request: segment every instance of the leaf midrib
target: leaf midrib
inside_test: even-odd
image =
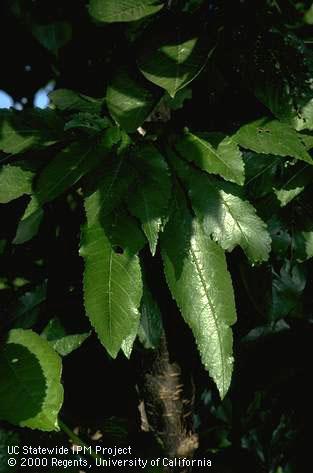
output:
[[[223,393],[225,390],[225,369],[224,358],[225,354],[223,348],[223,346],[219,329],[218,321],[216,316],[214,307],[208,292],[206,283],[203,277],[200,266],[197,259],[196,254],[191,243],[190,249],[190,253],[198,274],[199,279],[203,288],[211,311],[218,336],[219,343],[219,347],[222,369],[222,373]],[[201,327],[200,330],[201,332]]]
[[[223,196],[222,192],[225,192],[221,189],[218,189],[213,185],[211,181],[209,181],[211,186],[213,189],[213,190],[217,192],[221,199],[224,205],[227,209],[232,218],[239,230],[239,231],[249,248],[249,241],[247,238],[238,221],[234,216],[227,202]]]
[[[50,188],[47,194],[47,197],[41,202],[41,206],[42,205],[47,202],[51,199],[51,193],[53,196],[53,191],[71,175],[76,173],[77,169],[81,163],[85,160],[86,156],[91,152],[93,148],[91,147],[90,147],[75,164],[75,168],[70,167],[69,171],[63,175],[61,179],[60,179],[51,187]],[[41,191],[40,193],[40,190],[37,194],[39,201],[40,201],[40,196],[44,193]]]
[[[148,8],[155,7],[155,8],[159,7],[159,9],[163,8],[163,4],[156,5],[150,4],[144,5],[142,2],[136,6],[125,8],[120,8],[113,10],[114,12],[115,13],[110,15],[106,18],[110,18],[110,20],[115,20],[117,16],[123,16],[124,14],[128,15],[130,13],[128,12],[133,12],[140,11],[145,12],[145,9],[150,9]],[[148,13],[147,15],[144,16],[148,16]]]
[[[119,160],[118,165],[114,172],[111,182],[107,190],[104,194],[103,198],[99,201],[98,209],[94,217],[93,218],[93,222],[97,219],[102,209],[103,204],[107,198],[108,195],[110,195],[111,190],[116,181],[122,165],[126,156],[122,155]],[[98,189],[96,192],[100,191]]]

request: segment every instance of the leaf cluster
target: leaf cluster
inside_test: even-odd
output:
[[[96,97],[62,85],[51,93],[49,109],[0,110],[0,210],[9,214],[13,222],[0,238],[0,253],[5,263],[11,255],[38,251],[34,282],[1,273],[1,300],[13,300],[4,319],[3,340],[0,356],[0,418],[13,424],[48,431],[58,429],[58,417],[64,395],[61,381],[62,359],[80,346],[94,331],[109,357],[131,356],[133,350],[156,349],[163,329],[162,301],[157,300],[149,270],[156,260],[162,269],[160,277],[168,285],[164,297],[171,298],[193,335],[202,363],[223,400],[231,386],[234,360],[238,363],[233,346],[233,324],[239,354],[264,339],[290,330],[294,324],[310,323],[312,316],[307,294],[313,284],[308,275],[312,265],[313,247],[312,198],[313,62],[306,29],[310,21],[310,9],[294,5],[283,10],[277,2],[259,1],[261,22],[250,6],[215,1],[89,0],[86,22],[101,35],[112,32],[123,52],[108,60],[112,70],[103,81],[103,92]],[[53,263],[41,249],[51,241],[57,250],[59,240],[69,234],[77,269],[68,279],[65,298],[78,291],[81,321],[69,330],[52,303],[42,318],[43,307],[49,300],[45,286]],[[74,25],[62,20],[45,25],[26,19],[34,37],[54,56],[71,41]],[[262,434],[256,426],[257,410],[268,394],[264,387],[261,397],[247,401],[251,416],[246,421],[242,445],[251,450]],[[265,449],[257,447],[260,461],[272,461],[271,472],[279,473],[281,465],[266,457]],[[214,399],[208,399],[212,415],[226,422],[226,413],[218,412]],[[274,433],[280,438],[288,422],[282,415]],[[22,2],[16,2],[14,15],[19,16]],[[236,108],[236,96],[248,103]],[[72,231],[66,221],[68,215],[75,222]],[[55,254],[62,273],[62,254]],[[50,231],[50,241],[43,241]],[[32,383],[32,394],[26,388]]]

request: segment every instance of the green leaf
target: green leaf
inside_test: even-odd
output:
[[[230,327],[236,320],[236,314],[233,290],[230,275],[227,270],[226,261],[223,250],[204,233],[202,226],[198,219],[191,217],[190,213],[186,207],[182,196],[178,195],[176,209],[166,226],[164,234],[161,240],[165,274],[170,290],[180,309],[183,317],[193,331],[203,363],[215,382],[222,398],[226,395],[231,381],[233,364],[232,349],[232,333]]]
[[[25,169],[20,165],[6,165],[0,168],[0,203],[2,204],[7,203],[25,194],[30,194],[32,190],[32,182],[34,175],[32,171]]]
[[[262,154],[258,154],[248,151],[243,154],[244,158],[246,179],[245,180],[245,186],[248,191],[248,194],[254,199],[266,196],[273,191],[273,184],[277,170],[282,162],[283,158],[275,156]]]
[[[51,319],[40,335],[47,340],[56,352],[62,356],[66,356],[81,346],[82,343],[90,336],[90,332],[74,334],[68,334],[58,319],[54,318],[55,319]]]
[[[206,0],[186,0],[184,3],[183,11],[186,12],[192,13],[196,11],[205,1]]]
[[[122,252],[122,249],[126,249],[130,254],[135,255],[145,246],[146,242],[144,235],[141,230],[136,219],[131,216],[122,206],[110,214],[104,217],[101,223],[106,235],[117,253]]]
[[[294,248],[295,256],[297,261],[302,262],[307,260],[313,257],[313,231],[300,231],[295,233],[294,240]]]
[[[292,33],[280,32],[276,31],[271,32],[268,37],[259,39],[252,48],[253,54],[251,58],[250,70],[246,77],[250,82],[249,86],[254,88],[255,94],[260,101],[280,120],[289,124],[297,130],[313,129],[313,96],[312,92],[313,58],[312,52],[303,41]]]
[[[163,100],[166,106],[173,110],[178,110],[184,107],[184,101],[192,99],[192,89],[190,88],[180,89],[173,98],[167,93],[166,93]]]
[[[186,31],[182,31],[179,27],[173,27],[169,37],[164,36],[164,30],[155,37],[151,38],[151,44],[148,44],[145,50],[139,60],[139,67],[144,76],[153,83],[159,86],[167,91],[172,98],[177,92],[188,84],[198,76],[206,64],[209,55],[213,52],[214,48],[208,51],[207,41],[199,36],[186,36]]]
[[[227,136],[218,140],[218,145],[214,146],[209,134],[202,133],[194,134],[188,132],[184,136],[176,145],[177,151],[186,159],[193,162],[203,170],[209,173],[220,175],[225,179],[241,185],[244,183],[244,165],[241,153],[238,146],[234,140]]]
[[[100,117],[96,114],[93,114],[89,112],[78,112],[65,124],[64,130],[74,129],[78,128],[87,130],[96,133],[100,132],[110,126],[110,121],[105,117]]]
[[[138,323],[139,317],[139,308],[142,292],[141,270],[138,257],[134,251],[134,245],[132,228],[130,223],[114,222],[111,233],[99,223],[94,221],[94,214],[90,223],[88,208],[87,213],[87,223],[83,229],[82,242],[80,252],[85,261],[84,284],[84,296],[86,312],[101,342],[111,356],[115,358],[125,339],[133,333]],[[121,239],[117,238],[116,231],[122,232]],[[130,244],[126,245],[129,239]]]
[[[32,327],[38,321],[40,304],[45,301],[46,297],[46,284],[44,283],[40,285],[33,288],[29,291],[25,292],[19,299],[15,312],[12,316],[13,328],[17,328],[28,329]]]
[[[301,193],[312,181],[313,175],[313,171],[310,165],[299,163],[297,166],[293,165],[288,168],[284,174],[283,179],[280,179],[279,185],[274,185],[273,189],[276,196],[280,203],[281,207],[285,206]]]
[[[138,127],[143,123],[154,107],[158,98],[158,94],[153,93],[135,74],[131,74],[127,69],[120,69],[108,84],[106,95],[106,101],[108,109],[112,117],[128,132],[135,132]]]
[[[130,358],[133,348],[134,343],[138,333],[139,324],[140,320],[138,318],[137,322],[132,331],[123,341],[121,347],[121,349],[128,360]]]
[[[126,158],[125,153],[120,156],[112,156],[107,158],[102,166],[101,173],[96,176],[91,175],[89,180],[86,185],[85,193],[86,197],[85,202],[85,207],[89,225],[96,223],[103,222],[105,216],[109,214],[121,204],[134,178],[133,172]]]
[[[151,252],[153,256],[156,251],[158,236],[167,213],[171,190],[171,184],[168,167],[163,157],[153,145],[143,145],[134,150],[134,156],[133,163],[136,169],[135,186],[135,191],[130,194],[127,201],[130,211],[141,221],[143,230],[149,242]]]
[[[313,135],[306,134],[302,133],[299,133],[299,137],[308,151],[312,149],[313,147]]]
[[[144,285],[143,295],[141,303],[141,316],[140,323],[138,331],[138,337],[143,346],[147,349],[154,349],[158,347],[163,330],[161,315],[159,307],[146,285]]]
[[[32,149],[36,149],[51,145],[62,139],[63,135],[63,129],[64,125],[62,120],[51,110],[27,109],[22,112],[3,110],[0,111],[0,150],[13,155]]]
[[[243,147],[259,153],[271,154],[281,156],[289,156],[313,164],[313,161],[306,149],[299,134],[288,125],[275,120],[273,120],[262,118],[241,127],[233,137],[238,144]]]
[[[72,37],[72,28],[70,23],[63,21],[56,22],[43,25],[32,25],[32,33],[42,46],[43,46],[54,54],[57,54],[59,49],[69,42]]]
[[[57,353],[63,357],[66,356],[71,353],[75,350],[79,348],[86,339],[89,338],[90,334],[91,333],[87,332],[86,333],[67,335],[57,340],[50,341],[50,344]]]
[[[49,93],[49,97],[53,105],[58,109],[62,111],[66,111],[71,112],[71,111],[84,112],[99,115],[101,112],[103,99],[96,99],[73,91],[69,89],[58,89],[54,91]]]
[[[301,193],[304,189],[304,187],[296,187],[292,189],[286,189],[282,188],[278,189],[279,188],[274,188],[274,192],[276,196],[280,203],[281,207],[285,206]]]
[[[58,424],[57,417],[63,401],[63,389],[60,381],[62,368],[61,359],[45,340],[35,333],[29,330],[14,329],[10,331],[8,339],[0,353],[0,418],[16,425],[49,431],[58,430]]]
[[[35,195],[33,195],[18,225],[15,237],[13,241],[14,244],[22,244],[32,239],[36,235],[38,231],[43,218],[44,213]]]
[[[90,0],[89,9],[90,14],[95,20],[108,23],[117,22],[122,22],[135,21],[158,12],[163,8],[163,4],[158,0]]]
[[[39,176],[35,190],[38,201],[43,204],[54,199],[76,183],[86,174],[105,160],[113,145],[120,141],[120,134],[118,129],[114,128],[109,128],[105,133],[100,143],[96,143],[92,140],[87,140],[73,143],[61,151],[44,169]]]
[[[171,158],[174,163],[176,168],[189,189],[189,193],[195,213],[202,223],[205,233],[219,243],[224,250],[232,251],[237,244],[243,249],[250,261],[254,263],[267,260],[269,256],[271,240],[265,224],[258,216],[255,209],[249,202],[244,200],[238,195],[235,187],[226,183],[220,181],[199,171],[194,170],[180,160],[176,159],[172,153]]]
[[[302,303],[301,298],[303,291],[306,285],[306,278],[303,267],[298,264],[292,266],[288,260],[286,260],[279,274],[274,273],[272,295],[272,306],[271,315],[274,320],[276,320],[292,314],[301,314],[302,309],[301,306]]]
[[[278,217],[277,214],[273,214],[267,222],[268,229],[270,233],[272,240],[272,250],[273,254],[278,258],[276,259],[282,259],[286,257],[286,254],[292,242],[290,234],[286,225],[281,218]]]
[[[313,25],[313,3],[311,6],[306,12],[304,16],[304,19],[305,23],[310,24],[308,25]]]
[[[120,141],[121,137],[120,131],[116,128],[110,128],[104,134],[99,143],[89,140],[82,141],[73,143],[59,152],[56,156],[43,170],[38,178],[34,194],[19,224],[14,241],[15,244],[21,244],[31,239],[37,232],[43,216],[42,205],[54,199],[79,181],[82,177],[108,158],[108,154],[112,147]]]

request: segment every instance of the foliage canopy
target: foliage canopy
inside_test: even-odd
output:
[[[105,350],[104,359],[136,356],[159,346],[162,330],[176,324],[178,332],[189,326],[195,342],[187,337],[192,355],[194,342],[203,364],[224,402],[220,405],[212,384],[211,391],[202,391],[202,401],[217,424],[216,444],[202,449],[220,451],[222,469],[227,463],[226,447],[257,452],[253,472],[260,463],[272,473],[297,472],[299,460],[281,458],[280,452],[286,449],[285,431],[293,431],[285,414],[270,397],[274,388],[267,379],[255,392],[250,388],[239,402],[240,379],[247,371],[249,355],[259,346],[262,359],[262,343],[290,340],[296,346],[304,330],[312,341],[312,306],[308,296],[312,288],[313,225],[312,196],[313,101],[312,6],[304,2],[259,0],[254,2],[211,0],[94,0],[77,2],[77,10],[60,2],[50,14],[36,2],[20,0],[6,3],[5,16],[33,46],[33,73],[38,75],[37,88],[49,79],[55,82],[47,110],[25,106],[23,110],[0,110],[0,213],[10,222],[1,229],[0,244],[1,265],[0,302],[5,307],[0,358],[0,419],[17,426],[48,431],[59,430],[58,416],[64,399],[61,378],[62,361],[82,344],[95,343],[94,331]],[[271,453],[263,441],[258,410],[261,405],[268,423],[272,408],[277,414],[270,432]],[[3,86],[18,102],[23,95],[23,77],[12,89],[4,73]],[[308,354],[293,359],[296,375],[307,367]],[[232,403],[235,417],[249,409],[244,419],[231,420],[227,408]],[[172,318],[167,309],[181,313],[182,319]],[[239,369],[232,386],[234,359]],[[26,92],[29,102],[34,92],[31,84]],[[199,421],[205,445],[205,430],[198,412]],[[17,54],[15,60],[19,67],[25,58]],[[35,68],[42,62],[42,73]],[[27,386],[32,385],[31,397]]]

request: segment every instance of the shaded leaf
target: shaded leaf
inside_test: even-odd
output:
[[[154,255],[157,247],[158,236],[167,212],[171,189],[171,184],[168,166],[163,157],[153,145],[143,145],[134,150],[133,158],[133,163],[136,169],[135,185],[136,187],[135,191],[130,194],[127,202],[130,210],[141,221],[143,230],[148,240],[152,255]]]
[[[190,100],[192,97],[192,89],[190,88],[186,88],[178,91],[173,98],[167,93],[165,94],[164,98],[164,102],[169,108],[173,110],[177,110],[183,108],[185,100]]]
[[[305,23],[310,24],[308,25],[313,25],[313,3],[311,6],[306,12],[304,16],[304,19]]]
[[[84,112],[98,115],[101,113],[102,105],[103,100],[90,97],[73,91],[69,89],[58,89],[49,93],[49,97],[53,105],[58,109],[62,111],[71,111]]]
[[[298,38],[291,32],[282,34],[276,30],[265,37],[260,41],[256,41],[255,46],[253,49],[252,66],[257,65],[258,74],[255,74],[255,69],[253,66],[248,76],[254,86],[255,94],[271,111],[276,117],[292,126],[298,130],[308,129],[313,130],[313,99],[312,86],[313,64],[313,54],[306,46],[302,40]]]
[[[44,213],[35,195],[33,195],[18,225],[15,237],[13,241],[14,244],[22,244],[30,240],[36,235],[38,231],[43,218]]]
[[[212,139],[210,143],[210,134],[201,133],[193,134],[188,131],[184,136],[176,145],[177,151],[186,159],[193,162],[203,170],[209,173],[220,175],[225,179],[241,185],[244,183],[244,165],[241,153],[237,144],[229,137],[225,137],[220,139],[217,147],[213,145]]]
[[[31,290],[26,292],[19,299],[13,318],[13,328],[29,329],[37,322],[39,314],[39,308],[40,304],[45,301],[46,297],[46,283],[44,283],[35,287]]]
[[[204,0],[186,0],[184,3],[183,11],[188,12],[193,12],[197,10],[204,2]]]
[[[127,249],[128,252],[133,255],[137,254],[145,245],[146,241],[144,235],[139,226],[137,220],[127,213],[127,212],[122,206],[109,215],[106,215],[102,222],[102,226],[115,251],[123,253],[123,249]]]
[[[110,126],[110,121],[105,117],[100,117],[96,114],[93,114],[89,112],[79,112],[72,117],[71,120],[66,123],[64,129],[66,130],[79,128],[84,129],[91,131],[95,133],[102,131]]]
[[[274,191],[276,196],[280,203],[281,207],[285,206],[301,193],[312,181],[313,177],[313,172],[311,166],[307,165],[303,165],[299,163],[299,165],[289,167],[284,174],[283,179],[281,179],[279,185],[274,185]]]
[[[301,296],[306,284],[306,277],[303,269],[299,264],[291,265],[289,261],[285,261],[283,266],[278,274],[274,272],[272,295],[272,309],[271,314],[273,319],[276,320],[292,314],[294,313],[298,315],[301,313]]]
[[[87,140],[73,143],[61,151],[44,169],[39,176],[35,190],[37,200],[42,204],[51,201],[75,184],[88,172],[104,161],[113,145],[120,141],[120,133],[116,128],[111,128],[105,132],[104,136],[99,143]]]
[[[249,343],[254,342],[260,339],[267,337],[280,332],[284,332],[290,329],[289,325],[283,320],[279,320],[274,324],[259,326],[253,329],[246,335],[242,338],[242,342],[245,343]]]
[[[264,197],[273,191],[273,184],[277,170],[282,163],[282,158],[272,155],[258,154],[250,151],[243,154],[244,158],[246,179],[245,185],[252,198]]]
[[[0,150],[13,155],[23,152],[29,149],[35,149],[51,145],[62,139],[63,135],[63,129],[64,125],[62,120],[51,110],[27,109],[22,112],[3,110],[0,111]]]
[[[55,319],[51,319],[40,335],[47,340],[56,352],[62,356],[66,356],[81,346],[82,343],[90,336],[90,332],[74,334],[68,334],[58,319],[54,318]]]
[[[49,431],[58,430],[57,417],[63,401],[63,389],[60,382],[62,366],[60,358],[47,342],[34,332],[27,330],[16,329],[10,331],[8,339],[1,351],[0,376],[1,381],[0,386],[0,418],[16,425]]]
[[[134,132],[145,120],[149,114],[150,114],[158,99],[158,94],[153,93],[143,82],[144,81],[138,79],[135,74],[131,74],[126,69],[122,69],[117,72],[108,85],[106,95],[106,102],[110,113],[115,120],[128,132]]]
[[[70,23],[63,21],[56,22],[43,25],[32,25],[32,33],[40,43],[40,44],[53,53],[57,54],[59,49],[69,42],[72,37],[72,28]]]
[[[172,30],[169,37],[164,36],[164,31],[158,33],[158,36],[153,37],[150,45],[149,43],[139,60],[139,67],[144,76],[153,83],[159,86],[167,91],[172,98],[178,91],[187,85],[199,75],[206,63],[209,55],[213,52],[214,48],[208,50],[207,42],[199,36],[187,36],[185,30],[175,26]]]
[[[288,228],[282,220],[278,216],[274,214],[267,223],[269,232],[271,236],[272,242],[272,250],[275,255],[278,259],[282,259],[286,257],[286,253],[292,242],[290,234]]]
[[[14,241],[15,244],[21,244],[31,239],[37,232],[43,216],[42,206],[46,203],[54,199],[79,181],[82,177],[108,158],[108,154],[112,147],[119,142],[121,137],[120,132],[117,128],[110,128],[104,134],[99,143],[88,140],[73,143],[64,149],[43,169],[38,178],[34,194],[18,226],[16,235]]]
[[[102,166],[101,171],[97,176],[91,175],[85,187],[85,207],[88,218],[89,225],[93,225],[94,223],[103,221],[104,217],[109,214],[121,204],[134,178],[134,173],[130,167],[125,152],[117,156],[111,156],[107,157]]]
[[[141,302],[141,316],[140,323],[138,331],[138,337],[143,346],[147,349],[155,349],[159,344],[161,336],[163,331],[163,327],[160,310],[158,305],[146,285],[144,285],[142,301]]]

